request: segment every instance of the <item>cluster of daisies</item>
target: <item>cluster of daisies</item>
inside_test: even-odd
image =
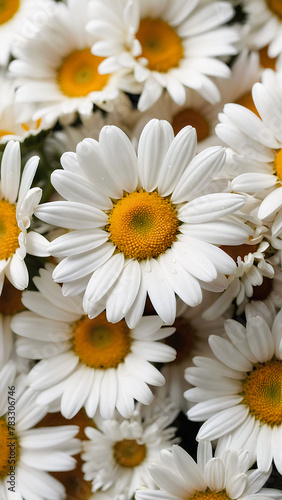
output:
[[[0,0],[0,489],[1,500],[282,500],[282,0]]]

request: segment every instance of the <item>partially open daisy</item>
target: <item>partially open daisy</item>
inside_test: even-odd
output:
[[[93,46],[92,52],[98,56],[107,57],[98,68],[101,74],[114,71],[118,68],[124,68],[128,71],[134,71],[134,78],[144,86],[138,105],[140,110],[148,109],[160,96],[165,87],[174,101],[181,105],[185,100],[185,87],[193,88],[206,99],[213,103],[219,100],[219,92],[209,76],[228,77],[230,73],[226,65],[216,57],[235,54],[236,50],[232,45],[237,39],[237,34],[232,28],[221,26],[233,17],[233,10],[230,3],[213,1],[205,6],[200,6],[198,0],[185,4],[180,0],[172,0],[165,2],[136,0],[117,3],[99,0],[92,2],[93,20],[88,23],[88,31],[99,39]]]
[[[239,105],[233,104],[227,104],[224,108],[224,113],[219,116],[221,123],[216,128],[217,135],[235,151],[233,158],[234,171],[238,174],[230,184],[232,191],[237,192],[255,194],[262,201],[258,211],[258,217],[271,225],[272,235],[277,238],[282,230],[282,183],[282,129],[281,125],[282,107],[281,103],[282,95],[281,89],[282,73],[266,69],[262,75],[262,83],[256,83],[253,87],[252,94],[259,117]]]
[[[273,489],[273,498],[270,489],[260,489],[270,475],[271,471],[264,473],[256,470],[248,471],[248,456],[244,453],[239,453],[234,450],[229,449],[213,458],[211,442],[203,441],[198,444],[197,457],[197,464],[186,451],[179,446],[174,445],[171,451],[165,450],[161,451],[161,465],[149,465],[150,474],[161,490],[151,490],[141,489],[136,492],[136,500],[157,500],[163,498],[167,500],[242,500],[276,498],[278,491]]]
[[[50,272],[53,268],[48,266],[48,270],[40,269],[40,277],[35,277],[34,281],[40,292],[24,292],[22,299],[23,303],[29,311],[24,311],[15,316],[12,321],[12,330],[24,337],[17,342],[17,353],[24,357],[40,360],[29,373],[28,379],[32,388],[43,391],[38,400],[38,404],[47,404],[52,401],[61,400],[61,413],[67,418],[71,418],[84,406],[88,415],[93,417],[98,407],[103,418],[111,418],[116,407],[124,417],[128,417],[134,411],[134,399],[148,405],[152,401],[153,395],[147,384],[156,385],[163,385],[165,381],[164,376],[149,362],[168,362],[175,358],[175,349],[157,341],[173,333],[174,328],[161,328],[163,321],[155,316],[142,318],[134,329],[130,329],[123,319],[115,324],[109,323],[103,311],[92,320],[84,314],[81,297],[64,297],[60,286],[53,281]]]
[[[260,291],[256,290],[265,283],[266,290],[271,290],[271,282],[274,277],[274,269],[270,262],[266,259],[266,254],[269,249],[269,244],[266,240],[262,240],[259,244],[244,244],[237,247],[225,246],[220,247],[233,258],[237,265],[236,271],[228,277],[228,287],[220,296],[216,295],[212,305],[206,309],[203,316],[207,319],[214,319],[225,312],[234,300],[237,307],[242,305],[246,298],[250,299]],[[240,308],[236,311],[240,314]]]
[[[45,14],[46,20],[39,30],[35,24],[34,29],[29,31],[14,48],[13,53],[16,58],[10,65],[10,70],[17,79],[18,90],[16,96],[16,101],[21,103],[36,104],[37,109],[31,116],[35,120],[45,117],[53,124],[60,117],[71,121],[77,111],[83,114],[88,114],[92,112],[93,102],[103,107],[109,107],[109,102],[117,98],[119,94],[118,85],[120,78],[116,75],[100,75],[97,68],[103,59],[92,54],[91,49],[94,39],[86,31],[85,26],[89,19],[88,6],[88,0],[84,0],[79,3],[68,1],[66,5],[62,2],[53,5],[49,12]]]
[[[248,449],[253,462],[257,460],[258,468],[263,471],[268,471],[273,458],[278,471],[282,473],[281,447],[282,425],[282,360],[281,345],[282,337],[281,324],[282,310],[273,318],[262,302],[252,303],[246,306],[247,320],[246,329],[238,321],[226,320],[225,329],[229,340],[212,335],[209,339],[210,346],[217,360],[201,357],[194,358],[195,367],[186,369],[186,379],[196,387],[186,392],[187,399],[197,404],[188,411],[188,417],[193,420],[200,421],[206,421],[202,426],[198,434],[198,439],[219,439],[218,444],[220,448]]]
[[[12,371],[3,373],[2,369],[0,383],[0,394],[3,398],[0,403],[0,442],[1,446],[0,463],[0,500],[9,500],[13,495],[19,500],[33,500],[37,498],[43,498],[47,500],[61,500],[64,496],[64,487],[48,473],[49,471],[70,470],[75,467],[75,459],[71,456],[81,451],[81,441],[73,438],[79,430],[77,426],[71,425],[53,427],[33,428],[47,413],[48,407],[35,407],[36,392],[27,387],[26,378],[22,376],[14,379]],[[42,488],[44,484],[44,497],[42,497]],[[12,364],[11,360],[6,367]]]
[[[130,326],[134,326],[143,313],[147,292],[156,311],[165,323],[171,324],[175,318],[175,292],[184,301],[192,306],[199,304],[202,298],[200,282],[216,283],[222,289],[228,284],[224,274],[231,274],[235,268],[235,262],[214,244],[237,244],[245,242],[249,233],[249,228],[241,223],[229,220],[228,216],[244,205],[245,199],[240,195],[217,193],[200,196],[203,189],[207,192],[214,175],[221,170],[225,161],[225,151],[220,147],[209,148],[194,157],[196,146],[196,136],[194,128],[186,127],[175,137],[171,125],[166,121],[151,120],[144,129],[141,135],[138,148],[138,160],[134,149],[126,135],[119,129],[113,126],[103,127],[98,142],[88,138],[78,144],[76,154],[66,152],[62,157],[63,170],[54,171],[51,178],[54,187],[67,201],[52,202],[39,206],[36,213],[39,218],[52,224],[71,229],[69,233],[53,241],[48,248],[53,256],[64,257],[53,273],[54,281],[63,282],[63,293],[73,295],[85,291],[83,304],[85,312],[94,319],[106,306],[107,320],[118,323],[124,316]]]
[[[28,271],[24,259],[27,252],[33,255],[44,256],[49,255],[47,249],[48,241],[41,235],[33,231],[27,231],[30,227],[33,213],[41,198],[41,188],[30,188],[38,165],[39,157],[33,156],[26,164],[20,182],[21,168],[21,159],[19,142],[10,141],[7,145],[3,154],[1,165],[0,194],[0,294],[1,292],[5,275],[15,288],[22,290],[26,288],[28,284]]]
[[[97,428],[86,427],[85,433],[89,440],[84,442],[82,457],[85,462],[82,468],[85,474],[85,480],[92,480],[92,490],[94,494],[98,491],[105,492],[114,500],[120,499],[131,500],[136,489],[140,484],[152,488],[157,488],[148,471],[149,464],[158,461],[160,451],[164,448],[170,448],[173,443],[180,442],[175,436],[176,427],[170,426],[177,415],[177,411],[170,401],[157,398],[147,409],[137,404],[133,415],[128,421],[119,417],[109,420],[95,419]]]

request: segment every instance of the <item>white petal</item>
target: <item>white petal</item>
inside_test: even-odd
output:
[[[204,472],[205,479],[209,487],[213,491],[220,491],[224,489],[225,485],[225,468],[223,463],[220,458],[216,457],[217,458],[213,458],[206,464]]]
[[[166,324],[171,324],[174,322],[176,313],[176,300],[174,291],[165,276],[158,262],[154,259],[150,259],[146,263],[142,265],[142,275],[152,304],[158,314]]]
[[[187,223],[201,223],[216,219],[233,213],[243,207],[245,203],[245,198],[239,195],[226,193],[213,193],[198,198],[184,205],[178,212],[179,219]]]
[[[94,272],[88,283],[84,297],[83,304],[84,309],[87,314],[90,309],[93,303],[93,305],[103,297],[108,291],[118,278],[122,271],[124,263],[124,258],[123,254],[119,253],[111,257],[102,265]]]
[[[257,316],[249,319],[247,323],[247,332],[248,340],[251,350],[258,360],[258,361],[263,363],[271,359],[274,353],[274,343],[272,335],[267,324],[263,318]]]
[[[244,422],[250,410],[243,405],[237,405],[239,406],[232,407],[222,411],[209,419],[203,424],[199,432],[198,431],[197,439],[207,439],[211,440],[219,438],[225,434],[230,432],[240,426]]]
[[[58,226],[71,229],[89,229],[104,226],[108,222],[108,217],[105,213],[98,209],[81,203],[65,201],[54,201],[39,206],[34,212],[37,217],[45,222]]]
[[[10,202],[11,204],[15,203],[17,197],[19,185],[21,168],[21,160],[20,147],[19,142],[9,141],[5,148],[2,158],[1,165],[1,187],[2,193],[4,198]]]
[[[253,367],[252,363],[244,356],[240,353],[232,343],[227,340],[215,335],[210,335],[209,340],[209,344],[216,357],[223,363],[229,367],[235,370],[241,371],[245,372],[252,371]]]
[[[146,191],[152,191],[158,186],[158,182],[161,178],[160,173],[162,170],[162,164],[165,156],[173,140],[174,136],[172,126],[167,122],[163,120],[161,121],[154,119],[149,122],[144,128],[140,137],[138,147],[138,164],[139,174],[142,185]],[[163,194],[159,191],[161,195]]]
[[[173,140],[166,154],[159,174],[158,185],[158,193],[162,196],[166,196],[173,191],[180,177],[195,155],[197,142],[197,135],[195,130],[192,126],[187,126],[182,129]]]

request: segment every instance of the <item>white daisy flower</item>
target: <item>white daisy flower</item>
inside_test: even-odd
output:
[[[163,93],[160,98],[147,112],[142,113],[132,112],[136,122],[133,132],[133,137],[139,137],[142,129],[149,120],[153,118],[164,119],[172,123],[175,135],[183,128],[188,125],[192,126],[196,129],[197,135],[197,153],[208,147],[219,145],[221,143],[215,133],[215,127],[218,122],[218,113],[222,111],[224,104],[230,102],[235,102],[253,110],[255,109],[251,94],[251,90],[254,83],[260,80],[260,76],[262,70],[259,63],[259,55],[255,52],[250,53],[246,50],[243,50],[236,59],[231,68],[231,76],[227,86],[225,81],[219,78],[214,79],[221,95],[221,99],[216,105],[207,102],[200,94],[193,90],[189,89],[186,90],[186,99],[184,104],[180,106],[173,101],[168,93]]]
[[[43,256],[49,255],[47,249],[48,241],[41,235],[33,231],[27,231],[30,226],[34,209],[38,204],[41,198],[42,190],[38,187],[30,189],[39,161],[39,157],[34,156],[28,160],[23,171],[20,182],[21,168],[21,158],[19,142],[10,141],[7,145],[4,151],[1,164],[0,197],[0,293],[1,293],[5,275],[15,288],[22,290],[26,288],[28,284],[28,271],[24,260],[27,252],[32,255]]]
[[[10,0],[1,2],[0,11],[0,41],[1,47],[0,64],[5,65],[8,63],[13,42],[14,37],[19,31],[25,21],[31,17],[38,7],[38,0]]]
[[[33,31],[29,31],[14,48],[13,54],[16,58],[8,67],[14,76],[18,77],[16,81],[18,89],[16,95],[16,102],[36,105],[36,111],[31,115],[34,120],[44,117],[53,124],[60,117],[70,121],[74,118],[76,112],[87,114],[92,113],[93,102],[101,107],[105,107],[119,96],[119,87],[120,77],[116,74],[99,75],[98,67],[102,59],[91,54],[91,46],[94,42],[94,38],[87,33],[85,27],[89,20],[88,5],[88,0],[76,1],[69,0],[66,4],[62,2],[54,3],[45,22],[39,29],[35,26]]]
[[[200,429],[197,439],[218,439],[218,446],[222,449],[231,448],[248,450],[253,463],[257,459],[258,468],[263,471],[268,471],[273,458],[278,471],[282,473],[281,447],[282,431],[282,405],[281,398],[282,376],[282,364],[281,347],[282,337],[281,324],[282,310],[274,317],[263,302],[253,302],[246,306],[247,323],[246,328],[239,322],[232,320],[226,320],[225,329],[229,340],[212,335],[209,339],[210,346],[217,360],[201,357],[194,358],[195,367],[188,368],[185,375],[188,381],[196,387],[186,392],[185,397],[190,401],[196,403],[188,412],[188,417],[192,420],[205,422]]]
[[[78,427],[73,425],[53,427],[33,428],[46,415],[48,408],[35,406],[37,393],[31,389],[26,387],[26,376],[21,376],[14,380],[15,368],[13,373],[13,363],[11,360],[0,373],[0,441],[1,445],[0,466],[0,500],[10,500],[14,495],[17,500],[33,500],[37,498],[44,500],[63,500],[65,496],[65,491],[63,486],[46,471],[69,470],[75,468],[75,459],[71,456],[80,452],[81,444],[79,440],[74,438],[78,431]]]
[[[163,2],[156,0],[131,0],[119,2],[96,0],[90,3],[94,18],[88,23],[88,31],[99,39],[92,47],[93,54],[108,58],[98,67],[101,74],[115,71],[119,68],[126,68],[127,72],[134,71],[135,80],[143,84],[142,94],[138,104],[140,110],[148,109],[160,96],[165,87],[174,101],[181,105],[185,103],[185,86],[194,89],[212,104],[220,99],[220,95],[217,88],[208,76],[230,77],[230,70],[218,57],[237,53],[232,44],[239,39],[235,29],[221,26],[233,17],[233,9],[230,3],[213,1],[204,6],[196,0],[185,4],[180,0]]]
[[[22,302],[29,311],[25,311],[13,317],[12,330],[23,337],[17,343],[17,354],[25,357],[40,360],[29,373],[28,380],[33,389],[43,391],[38,400],[38,404],[46,404],[59,398],[61,402],[61,413],[67,418],[71,418],[84,406],[89,417],[93,417],[98,407],[103,418],[112,418],[115,407],[125,417],[130,416],[134,409],[134,399],[148,405],[152,401],[153,395],[147,384],[156,385],[163,385],[165,381],[164,377],[150,362],[168,362],[175,358],[175,349],[156,341],[166,337],[174,332],[174,328],[161,328],[163,321],[157,316],[142,318],[134,329],[130,330],[123,319],[115,324],[107,322],[105,312],[100,313],[95,319],[90,319],[85,315],[80,297],[63,297],[60,286],[52,281],[51,272],[53,267],[47,266],[48,270],[40,269],[40,277],[33,278],[39,292],[26,291],[23,295]]]
[[[173,443],[178,443],[179,439],[175,437],[176,427],[170,427],[177,414],[177,409],[167,400],[161,400],[157,398],[147,409],[138,404],[130,420],[125,420],[121,418],[117,418],[110,420],[95,419],[96,428],[90,427],[86,428],[85,433],[89,440],[84,442],[82,457],[85,462],[82,467],[85,474],[84,478],[88,481],[92,481],[93,498],[96,498],[96,491],[105,492],[114,500],[130,500],[138,486],[142,485],[152,488],[157,488],[148,471],[148,465],[158,460],[160,451],[164,448],[170,448]]]
[[[269,57],[274,58],[282,53],[282,25],[281,21],[282,13],[282,8],[280,2],[275,0],[243,0],[243,9],[247,16],[245,23],[247,27],[245,38],[245,43],[253,50],[257,50],[262,48],[268,46],[267,52]]]
[[[248,457],[246,453],[239,453],[234,450],[227,449],[221,454],[213,457],[211,444],[207,441],[203,441],[198,444],[197,457],[197,464],[186,451],[179,446],[174,445],[171,451],[165,450],[161,451],[161,465],[156,464],[149,466],[150,474],[161,490],[137,490],[135,500],[156,500],[160,499],[173,500],[232,500],[256,500],[272,498],[279,498],[277,490],[262,489],[272,470],[264,473],[257,470],[248,471]]]
[[[281,188],[282,170],[282,155],[281,151],[282,141],[282,130],[281,123],[282,107],[281,102],[282,94],[281,90],[282,72],[276,73],[271,70],[264,70],[262,77],[262,83],[255,83],[252,93],[256,107],[261,119],[249,110],[235,104],[227,104],[224,108],[224,113],[219,116],[221,123],[216,128],[217,135],[234,150],[234,168],[239,175],[233,179],[230,185],[231,189],[236,192],[256,193],[256,197],[262,201],[258,211],[258,217],[272,225],[272,234],[276,237],[282,231],[282,192]]]
[[[174,321],[176,308],[175,293],[185,302],[194,307],[202,301],[201,283],[216,284],[223,290],[227,283],[224,274],[231,274],[235,268],[235,262],[213,244],[239,244],[246,241],[251,230],[244,224],[230,219],[229,215],[244,205],[246,199],[239,195],[219,193],[200,196],[202,189],[207,189],[214,176],[224,166],[226,152],[220,146],[208,149],[194,157],[196,148],[196,131],[190,127],[184,128],[175,138],[170,123],[151,119],[141,134],[138,149],[138,160],[134,149],[126,135],[119,129],[113,126],[104,127],[100,134],[100,143],[88,138],[78,144],[76,154],[66,152],[62,157],[63,170],[54,171],[51,178],[54,187],[67,201],[46,203],[37,208],[36,215],[45,222],[71,229],[69,233],[52,241],[49,249],[52,255],[64,258],[56,268],[53,274],[54,281],[63,282],[63,293],[73,295],[84,291],[84,311],[93,318],[106,307],[108,321],[116,322],[125,317],[130,327],[134,326],[143,313],[147,292],[158,315],[169,325]]]

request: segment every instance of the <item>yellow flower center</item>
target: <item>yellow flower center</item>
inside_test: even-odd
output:
[[[249,372],[243,383],[243,388],[244,402],[249,408],[251,414],[261,422],[272,426],[277,425],[281,425],[282,421],[282,360],[271,360],[265,363],[257,363],[254,367],[253,371]]]
[[[81,362],[93,368],[99,369],[116,368],[119,364],[123,362],[126,356],[130,352],[131,340],[128,328],[124,320],[114,324],[107,321],[105,312],[103,312],[95,318],[91,319],[84,317],[74,324],[73,345],[74,351],[80,359]]]
[[[0,298],[0,312],[4,315],[13,315],[23,310],[24,307],[21,301],[22,295],[22,291],[15,288],[13,286],[6,278],[4,284]]]
[[[180,363],[190,354],[194,344],[194,330],[187,320],[184,318],[180,317],[175,320],[173,325],[176,329],[176,331],[166,339],[166,344],[174,348],[177,352],[175,360],[171,363],[178,364]]]
[[[3,24],[9,21],[15,14],[18,10],[20,6],[20,0],[0,0],[0,24]]]
[[[114,457],[116,461],[119,465],[123,467],[132,468],[136,467],[142,463],[146,456],[146,444],[140,444],[135,440],[125,439],[114,444],[113,451]]]
[[[13,255],[19,246],[18,239],[20,232],[17,222],[16,215],[16,207],[5,200],[0,200],[0,260],[7,259]]]
[[[282,5],[281,0],[266,0],[267,5],[270,10],[280,19],[282,19]]]
[[[176,239],[177,231],[179,223],[176,212],[169,200],[162,197],[156,192],[151,193],[141,190],[126,195],[115,204],[109,216],[109,224],[107,228],[111,236],[112,241],[120,252],[123,252],[126,257],[137,259],[144,259],[156,257],[165,252],[172,244]]]
[[[250,91],[239,98],[236,102],[236,104],[239,104],[245,107],[250,110],[254,113],[260,118],[260,116],[257,110],[252,97],[252,93]]]
[[[184,126],[190,125],[196,129],[198,142],[204,140],[209,134],[209,127],[208,123],[202,114],[196,110],[192,108],[187,108],[178,112],[173,118],[172,125],[174,130],[175,136]]]
[[[274,162],[274,166],[276,173],[277,176],[280,181],[282,181],[282,149],[280,149],[277,153]]]
[[[136,37],[139,41],[142,47],[142,57],[145,57],[148,61],[148,68],[153,71],[166,72],[179,65],[179,61],[183,58],[183,48],[181,39],[173,28],[167,23],[161,19],[144,18],[140,23]]]
[[[1,449],[0,458],[0,480],[6,477],[11,470],[11,465],[15,466],[18,460],[19,456],[19,446],[17,437],[13,430],[9,430],[8,426],[4,418],[0,418],[0,451]]]
[[[230,498],[227,494],[225,490],[222,490],[218,492],[210,490],[211,489],[207,488],[206,492],[198,491],[191,496],[186,499],[189,500],[230,500]]]
[[[88,48],[81,50],[77,50],[68,55],[63,61],[57,73],[57,81],[62,92],[69,97],[81,97],[86,96],[93,91],[101,91],[105,86],[109,78],[109,75],[100,75],[98,72],[98,67],[103,60],[103,58],[93,55],[90,49]]]

